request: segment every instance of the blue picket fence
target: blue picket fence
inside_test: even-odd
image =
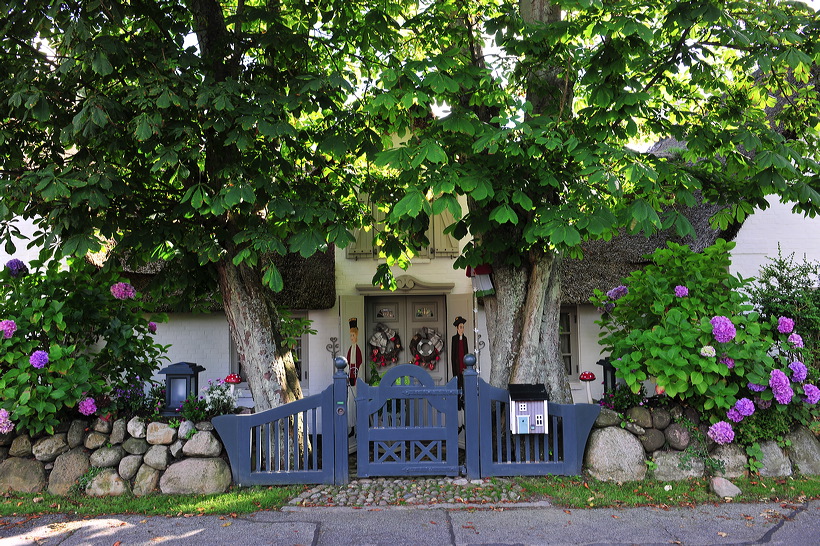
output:
[[[349,482],[347,455],[347,376],[344,372],[345,362],[337,362],[333,384],[321,393],[275,408],[254,414],[217,416],[212,421],[228,453],[234,483],[241,485],[305,484],[311,483],[342,484]]]
[[[588,404],[548,404],[548,434],[511,434],[509,391],[491,386],[477,376],[473,359],[468,358],[461,392],[455,379],[440,387],[423,368],[408,364],[396,366],[384,374],[380,386],[372,387],[361,382],[356,388],[356,472],[359,477],[428,475],[481,477],[549,474],[576,475],[581,473],[586,441],[601,408]],[[338,357],[332,385],[321,393],[259,414],[219,416],[213,422],[228,452],[235,483],[242,485],[317,483],[345,484],[349,481],[346,360]]]

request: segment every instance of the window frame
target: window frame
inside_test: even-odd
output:
[[[578,380],[580,373],[579,350],[578,313],[577,306],[561,306],[559,320],[559,351],[561,355],[567,375],[570,380]],[[564,324],[563,317],[567,315],[567,320],[569,328],[568,332],[563,330]],[[563,335],[568,338],[566,345],[570,352],[564,352]],[[569,357],[570,370],[566,371],[566,357]]]

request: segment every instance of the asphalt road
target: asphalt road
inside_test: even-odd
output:
[[[424,545],[657,544],[711,545],[716,544],[760,544],[811,545],[820,544],[820,500],[801,504],[727,504],[703,505],[691,508],[566,509],[543,503],[472,507],[461,505],[419,507],[351,508],[288,507],[278,512],[262,511],[238,517],[223,516],[151,517],[129,515],[88,518],[66,515],[28,517],[0,517],[0,546],[35,545],[79,546],[84,545],[249,545]]]

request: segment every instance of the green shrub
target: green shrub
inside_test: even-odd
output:
[[[113,390],[128,387],[133,376],[150,377],[158,367],[165,348],[155,343],[151,335],[156,326],[145,319],[142,300],[136,299],[134,289],[112,274],[98,271],[83,260],[72,262],[67,269],[55,261],[46,266],[34,262],[31,273],[20,260],[11,260],[0,275],[0,406],[7,410],[18,431],[31,434],[52,433],[60,420],[76,416],[78,411],[90,415],[111,403]]]
[[[777,404],[767,411],[760,411],[742,420],[735,428],[735,440],[743,445],[750,445],[767,440],[773,440],[781,444],[786,436],[795,424],[795,418],[790,412],[788,407]]]
[[[646,393],[642,384],[638,392],[634,392],[625,384],[618,383],[612,388],[605,391],[599,402],[599,405],[613,410],[620,413],[624,413],[631,407],[642,405],[646,400]]]
[[[196,394],[190,394],[183,402],[178,410],[180,417],[188,421],[197,422],[207,420],[209,417],[208,402],[203,396],[199,396]]]
[[[209,418],[221,415],[233,413],[236,407],[236,399],[230,390],[230,385],[221,379],[213,381],[209,381],[209,385],[206,389],[206,396],[208,403],[208,408]]]
[[[178,411],[181,418],[191,421],[196,422],[207,420],[219,415],[228,414],[233,413],[236,407],[236,400],[230,391],[230,385],[220,379],[215,381],[209,381],[207,387],[202,391],[204,395],[191,395],[183,402]]]
[[[806,347],[804,351],[806,362],[817,372],[820,368],[820,291],[815,288],[820,276],[820,263],[804,260],[800,263],[795,262],[794,253],[784,258],[778,248],[777,258],[769,258],[769,262],[762,267],[754,283],[749,286],[750,299],[765,320],[782,316],[793,317],[796,330],[802,333]]]
[[[626,278],[623,285],[604,293],[597,291],[593,301],[603,312],[600,324],[603,330],[601,342],[609,352],[616,374],[636,394],[645,380],[652,379],[672,397],[680,399],[695,408],[711,422],[710,437],[720,443],[729,443],[735,435],[732,425],[759,413],[760,419],[783,406],[796,421],[807,424],[816,413],[820,391],[804,376],[802,339],[793,329],[794,323],[789,316],[772,316],[765,319],[752,307],[747,295],[750,281],[729,274],[729,252],[735,244],[721,240],[698,255],[687,247],[672,243],[651,255],[652,264]]]

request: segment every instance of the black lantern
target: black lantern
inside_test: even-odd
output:
[[[604,391],[608,392],[615,388],[616,382],[616,378],[615,374],[616,370],[612,364],[609,358],[605,358],[598,361],[597,364],[603,367],[604,377]]]
[[[160,415],[177,415],[177,411],[185,400],[191,395],[195,395],[199,392],[198,383],[198,374],[206,369],[194,363],[184,362],[179,362],[170,365],[158,372],[166,376],[165,399],[165,407]]]

